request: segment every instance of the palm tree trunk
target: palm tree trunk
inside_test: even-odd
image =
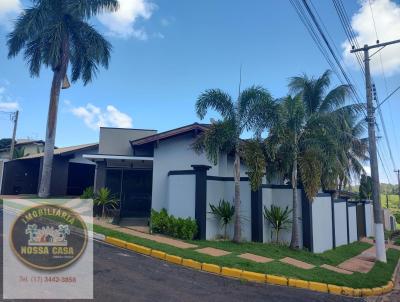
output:
[[[291,248],[295,249],[299,248],[299,238],[298,219],[297,208],[298,208],[297,187],[297,152],[295,152],[295,155],[293,163],[292,174],[292,179],[293,201],[293,208],[292,212],[293,216],[292,221],[292,233],[290,245]]]
[[[240,157],[238,147],[237,147],[235,151],[234,172],[234,185],[235,189],[234,204],[235,208],[234,227],[234,234],[233,241],[239,243],[241,240],[241,232],[240,211]]]
[[[62,81],[66,74],[69,57],[69,46],[68,37],[66,34],[63,40],[61,54],[60,66],[53,70],[53,77],[50,95],[50,99],[47,122],[45,144],[40,185],[38,194],[40,198],[45,198],[49,197],[50,193],[52,169],[54,149],[56,132],[57,116],[60,92]]]
[[[279,241],[279,229],[277,229],[276,232],[276,243],[280,242]]]

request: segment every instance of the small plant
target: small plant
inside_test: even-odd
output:
[[[102,208],[102,218],[105,218],[105,212],[107,207],[110,207],[114,209],[118,206],[118,202],[111,194],[110,190],[106,188],[100,188],[98,192],[98,193],[95,194],[94,203],[95,205],[103,207]]]
[[[181,239],[188,240],[192,240],[197,233],[197,224],[195,220],[190,218],[177,218],[172,215],[168,215],[166,209],[162,209],[159,213],[152,208],[151,215],[151,231],[154,233],[158,233],[167,235]]]
[[[211,211],[210,213],[214,215],[222,226],[224,230],[224,237],[226,240],[227,236],[227,227],[231,222],[233,220],[234,212],[235,214],[235,209],[233,205],[232,205],[227,201],[223,199],[221,199],[218,204],[219,205],[214,205],[210,204]]]
[[[276,233],[276,243],[280,242],[279,241],[279,234],[281,230],[285,229],[289,226],[288,225],[292,223],[290,216],[292,212],[292,210],[288,208],[288,206],[284,209],[278,206],[272,205],[271,206],[269,210],[265,205],[264,208],[264,212],[263,214],[265,219],[269,222]]]
[[[94,189],[93,187],[87,187],[83,192],[81,196],[79,197],[82,199],[94,199],[95,196]]]

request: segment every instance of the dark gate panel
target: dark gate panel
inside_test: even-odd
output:
[[[68,172],[68,178],[67,195],[78,196],[82,194],[84,190],[88,187],[93,187],[94,183],[95,165],[75,163],[69,163]]]
[[[152,184],[152,170],[123,170],[122,192],[121,217],[149,217],[150,215],[151,204]]]
[[[366,233],[365,214],[365,208],[363,203],[359,203],[356,207],[357,226],[357,231],[358,239],[363,238],[361,237],[366,237]]]

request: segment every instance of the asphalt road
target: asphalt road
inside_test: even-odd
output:
[[[124,250],[96,241],[94,245],[94,295],[96,301],[110,301],[114,302],[131,301],[183,301],[187,302],[194,301],[247,301],[282,301],[287,302],[294,301],[298,302],[325,301],[363,301],[358,299],[313,292],[299,289],[240,281],[193,270],[132,252]],[[2,273],[0,277],[1,285],[0,289],[2,294]],[[1,214],[0,229],[2,235],[2,218]],[[2,237],[0,241],[1,251],[3,242]]]

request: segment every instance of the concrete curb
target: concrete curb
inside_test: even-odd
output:
[[[112,245],[130,250],[172,263],[222,276],[254,282],[258,282],[276,285],[295,287],[320,292],[355,297],[363,297],[384,295],[392,291],[394,287],[394,281],[395,273],[393,274],[392,279],[384,286],[372,288],[365,288],[359,289],[336,285],[309,281],[273,275],[265,274],[242,270],[235,268],[223,267],[213,264],[205,263],[201,263],[195,260],[182,258],[174,255],[167,254],[164,252],[148,248],[137,244],[131,243],[115,238],[96,233],[93,233],[94,237],[98,239],[104,237],[103,241]],[[400,268],[400,261],[395,270],[396,273]]]

